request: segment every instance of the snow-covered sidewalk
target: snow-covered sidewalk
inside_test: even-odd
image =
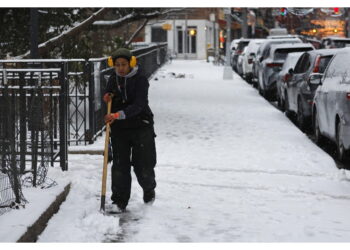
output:
[[[59,212],[51,220],[47,228],[39,238],[39,242],[91,242],[114,241],[137,242],[266,242],[325,241],[344,242],[350,239],[350,172],[337,169],[333,160],[314,144],[279,111],[258,95],[256,90],[235,75],[233,80],[222,80],[223,68],[201,61],[186,61],[176,60],[161,69],[150,83],[150,105],[155,115],[155,122],[158,163],[156,169],[158,186],[156,190],[157,197],[153,206],[145,206],[142,201],[142,191],[133,175],[132,194],[127,213],[119,217],[104,216],[99,213],[102,166],[102,155],[69,155],[69,171],[67,176],[72,183],[71,191]],[[103,149],[104,141],[102,137],[97,143],[86,148]]]

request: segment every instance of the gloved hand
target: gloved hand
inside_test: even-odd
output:
[[[112,124],[116,118],[117,120],[120,115],[118,111],[117,113],[113,113],[105,115],[104,119],[105,121],[105,123],[109,123]]]
[[[104,102],[107,103],[112,100],[113,96],[113,94],[111,93],[106,93],[103,97]]]

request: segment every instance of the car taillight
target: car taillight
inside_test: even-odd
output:
[[[266,66],[269,67],[282,67],[282,64],[280,63],[267,63]]]
[[[346,96],[347,100],[350,100],[350,93],[348,92]]]
[[[253,63],[253,59],[248,59],[248,64],[252,64]]]
[[[290,74],[285,74],[283,78],[283,79],[285,82],[289,81],[290,77]]]
[[[241,50],[236,50],[235,54],[236,53],[238,55],[242,54],[243,51]]]
[[[318,73],[319,71],[319,67],[321,59],[321,58],[319,55],[316,60],[314,69],[313,70],[314,73]]]

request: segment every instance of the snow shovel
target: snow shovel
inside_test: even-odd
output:
[[[105,205],[106,187],[107,175],[108,157],[109,145],[110,129],[110,125],[108,122],[106,125],[105,148],[104,149],[103,173],[102,178],[101,202],[101,204],[100,211],[106,212],[105,211]],[[112,101],[110,100],[107,104],[107,114],[110,114],[111,112],[111,107]]]

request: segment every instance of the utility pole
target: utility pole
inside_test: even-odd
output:
[[[184,55],[184,59],[188,59],[188,54],[187,54],[189,49],[188,46],[188,39],[189,41],[188,32],[188,22],[187,24],[188,16],[186,11],[185,18],[185,25],[184,40],[184,44],[185,42],[184,47],[185,52]]]
[[[224,12],[226,16],[226,22],[227,26],[226,29],[227,29],[226,36],[226,57],[224,71],[223,78],[224,80],[228,80],[233,79],[232,68],[231,70],[230,63],[230,52],[231,34],[231,12],[230,8],[226,8],[225,7]]]
[[[242,31],[242,37],[244,38],[248,38],[248,32],[247,17],[247,8],[242,8],[242,27],[241,25]]]
[[[345,8],[346,18],[347,22],[346,20],[346,26],[347,28],[346,37],[348,37],[349,39],[350,35],[350,8]]]
[[[38,54],[38,9],[36,8],[31,8],[30,11],[30,55],[32,59],[37,59],[39,55]]]

